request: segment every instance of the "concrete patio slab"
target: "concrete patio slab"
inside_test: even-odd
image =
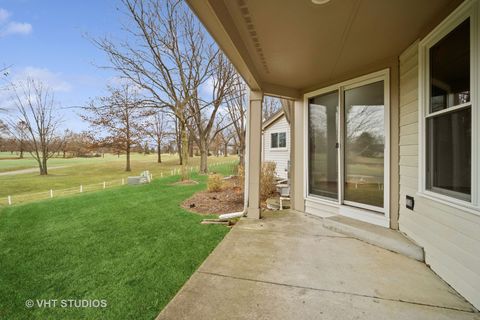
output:
[[[423,249],[398,231],[371,224],[343,216],[334,216],[323,219],[323,226],[330,230],[344,234],[391,251],[399,253],[416,260],[424,262],[424,253]]]
[[[480,319],[480,314],[468,303],[424,264],[404,256],[325,229],[322,225],[322,221],[301,213],[291,212],[267,213],[262,220],[241,220],[232,230],[175,297],[159,315],[158,319],[397,319]]]

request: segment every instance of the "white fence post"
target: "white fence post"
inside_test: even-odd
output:
[[[160,176],[163,177],[163,172],[162,173],[161,171]]]
[[[53,191],[54,190],[50,189],[50,198],[53,198]]]
[[[125,182],[123,177],[122,180],[121,184],[124,185]]]
[[[11,205],[12,203],[12,199],[10,195],[7,197],[8,203],[8,205]]]
[[[80,185],[80,193],[84,192],[83,191],[83,185]]]
[[[104,180],[103,185],[103,189],[107,188],[106,187],[106,182]]]

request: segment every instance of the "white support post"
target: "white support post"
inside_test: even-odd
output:
[[[304,201],[304,185],[305,181],[304,164],[304,150],[305,146],[303,134],[304,126],[303,122],[304,118],[304,111],[303,100],[299,99],[294,101],[294,105],[292,117],[290,125],[291,127],[291,141],[290,166],[291,208],[295,210],[303,212],[305,210]]]
[[[124,185],[125,183],[124,178],[122,178],[121,184]]]
[[[53,198],[53,189],[50,189],[50,198]]]
[[[7,197],[8,205],[12,205],[12,198],[10,195]]]
[[[84,192],[83,191],[83,185],[80,185],[80,193]]]
[[[261,160],[261,139],[262,113],[263,93],[259,91],[250,91],[249,104],[247,112],[247,146],[245,176],[245,199],[247,206],[247,217],[250,218],[257,219],[261,218],[260,201],[260,182]]]
[[[104,180],[103,185],[103,189],[107,188],[106,187],[106,182]]]
[[[163,172],[161,172],[160,175],[160,177],[163,177]]]

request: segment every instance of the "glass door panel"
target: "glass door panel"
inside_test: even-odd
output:
[[[385,138],[384,89],[384,83],[381,81],[350,89],[344,91],[345,121],[344,178],[344,202],[351,202],[363,205],[383,208],[384,204],[384,154]]]
[[[309,140],[309,194],[311,194],[334,199],[338,199],[338,124],[339,120],[338,103],[339,93],[336,91],[309,99],[309,106],[308,110],[309,114],[308,120]]]

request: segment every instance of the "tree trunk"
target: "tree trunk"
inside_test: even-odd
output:
[[[228,142],[224,144],[224,157],[228,157]]]
[[[157,140],[157,163],[161,163],[162,162],[161,157],[161,144],[160,140]]]
[[[181,134],[185,130],[185,125],[182,125],[178,119],[176,119],[175,124],[176,133],[176,137],[177,149],[179,157],[179,165],[183,165],[182,138]]]
[[[24,158],[23,152],[24,150],[23,142],[21,139],[20,144],[20,153],[19,158],[22,159]]]
[[[127,145],[126,152],[126,167],[125,171],[129,172],[131,171],[130,158],[130,145]]]
[[[184,181],[188,180],[189,178],[187,164],[188,166],[188,138],[187,131],[185,123],[181,123],[180,130],[181,130],[180,134],[181,138],[181,162],[182,160],[181,167],[181,180]]]
[[[243,144],[241,144],[238,149],[238,152],[240,161],[240,165],[243,167],[245,167],[245,145]]]
[[[191,158],[193,158],[194,154],[194,143],[192,134],[190,134],[188,140],[189,156]]]
[[[206,142],[201,140],[200,143],[199,147],[200,151],[200,171],[198,171],[202,174],[207,174],[208,172],[208,151],[206,146]]]
[[[47,159],[46,156],[42,156],[42,158],[40,164],[40,175],[48,175],[47,163]]]

